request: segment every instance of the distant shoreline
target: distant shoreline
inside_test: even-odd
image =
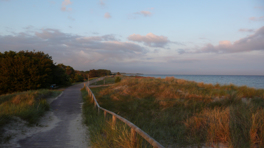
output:
[[[143,75],[138,75],[136,76],[148,77],[163,78],[170,77],[174,77],[178,79],[183,79],[191,81],[207,83],[216,84],[218,83],[222,85],[226,85],[233,84],[239,86],[244,86],[253,87],[257,89],[264,89],[264,75],[167,75],[149,74],[141,74]]]

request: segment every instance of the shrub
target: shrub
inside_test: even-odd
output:
[[[69,81],[68,77],[63,77],[63,73],[66,73],[62,69],[58,68],[53,62],[52,57],[47,54],[43,52],[27,51],[21,51],[17,52],[11,51],[7,52],[0,53],[0,94],[10,93],[18,91],[22,91],[34,89],[47,88],[52,84],[56,83],[59,85],[69,83],[64,81]],[[59,82],[58,78],[61,78]]]
[[[116,77],[115,79],[115,83],[117,83],[121,81],[121,78],[120,77]]]

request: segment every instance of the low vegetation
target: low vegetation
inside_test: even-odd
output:
[[[110,115],[105,118],[102,112],[98,115],[98,111],[94,109],[94,106],[92,102],[92,98],[88,96],[87,92],[83,87],[82,91],[82,95],[84,103],[83,106],[84,123],[89,127],[90,143],[94,148],[113,148],[111,147],[118,148],[132,148],[132,144],[130,140],[131,135],[130,134],[130,128],[119,120],[117,120],[116,125],[115,127],[112,126],[111,121],[111,117]],[[151,147],[145,140],[139,137],[137,139],[137,148],[150,147]]]
[[[232,84],[228,85],[210,84],[199,83],[168,77],[164,79],[146,78],[138,78],[128,77],[122,79],[122,81],[109,87],[93,88],[92,89],[99,103],[102,107],[112,111],[131,121],[155,139],[165,146],[210,146],[225,145],[229,147],[264,147],[264,90],[251,88],[244,86],[239,87]],[[105,136],[102,131],[100,130],[101,136]]]
[[[43,90],[29,91],[15,93],[3,95],[0,96],[0,143],[6,140],[5,139],[2,134],[4,129],[3,128],[4,126],[13,120],[13,117],[18,117],[26,121],[28,121],[29,125],[31,124],[35,124],[44,113],[45,111],[49,110],[49,105],[46,100],[46,98],[50,98],[58,96],[61,92],[62,91],[57,91],[51,90],[41,89]]]

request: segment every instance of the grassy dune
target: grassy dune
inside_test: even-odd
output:
[[[94,148],[133,148],[130,139],[131,135],[130,134],[130,128],[119,120],[117,120],[116,125],[115,127],[112,126],[111,121],[111,117],[109,114],[105,119],[102,112],[98,115],[98,111],[94,109],[94,106],[91,100],[92,98],[87,96],[87,91],[84,89],[82,89],[82,94],[84,103],[83,106],[84,123],[89,127],[90,143]],[[143,148],[143,147],[147,148],[147,147],[151,148],[151,145],[147,143],[144,139],[139,137],[138,139],[137,137],[137,144],[138,142],[137,148]]]
[[[13,120],[12,117],[18,117],[29,122],[29,124],[33,124],[37,122],[39,118],[43,115],[45,111],[49,110],[49,105],[46,100],[46,98],[49,98],[58,96],[61,92],[61,91],[48,90],[42,89],[44,90],[38,90],[21,92],[3,95],[0,96],[0,142],[4,140],[4,138],[1,134],[3,130],[4,125],[8,124],[9,122]]]
[[[151,136],[165,146],[200,146],[204,145],[209,146],[215,146],[218,144],[223,144],[229,147],[253,147],[255,146],[264,147],[264,90],[251,88],[244,86],[239,87],[232,84],[228,85],[210,84],[199,83],[168,77],[164,79],[146,78],[132,78],[126,77],[121,82],[109,87],[97,88],[92,89],[98,101],[101,106],[114,112],[124,117],[134,123]]]

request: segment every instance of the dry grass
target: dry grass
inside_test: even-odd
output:
[[[232,84],[228,85],[196,83],[195,82],[168,77],[164,79],[146,78],[137,78],[129,77],[123,79],[121,82],[109,87],[103,88],[96,88],[92,89],[96,96],[100,105],[105,108],[115,112],[131,121],[164,145],[183,146],[192,145],[199,146],[206,145],[210,146],[221,143],[229,147],[253,147],[256,145],[263,148],[264,138],[264,90],[251,88],[244,86],[239,87]]]
[[[192,116],[192,117],[187,119],[184,123],[188,131],[187,132],[187,138],[191,139],[192,141],[192,137],[195,136],[200,135],[199,137],[206,138],[206,140],[207,144],[222,143],[228,143],[230,140],[230,133],[229,124],[230,120],[229,115],[230,113],[229,108],[222,109],[220,108],[215,108],[211,110],[207,109],[196,115]]]
[[[60,91],[44,90],[37,90],[33,91],[28,91],[22,92],[3,95],[0,96],[0,143],[4,141],[4,137],[1,136],[1,132],[4,125],[8,124],[12,119],[15,116],[27,121],[31,124],[33,124],[37,122],[39,118],[43,115],[45,111],[49,109],[49,105],[45,99],[45,98],[54,97],[58,95],[59,95]]]
[[[84,123],[89,127],[90,142],[93,148],[99,148],[145,148],[152,147],[138,135],[137,138],[136,143],[136,147],[132,147],[132,141],[130,140],[131,136],[130,128],[122,122],[118,120],[117,119],[116,124],[113,128],[112,124],[111,117],[112,116],[108,115],[104,118],[103,114],[98,115],[98,113],[96,109],[94,109],[93,104],[85,89],[82,89],[82,94],[84,103],[83,106]]]

